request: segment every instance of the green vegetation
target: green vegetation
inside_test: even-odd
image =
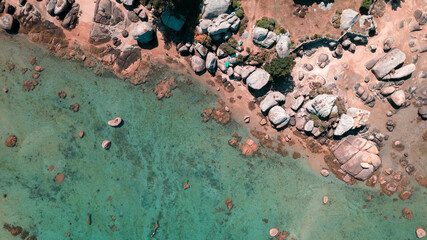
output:
[[[359,9],[359,12],[364,15],[367,15],[370,7],[372,3],[372,0],[363,0]]]
[[[237,62],[239,63],[243,63],[248,59],[249,55],[245,55],[239,54],[236,58]]]
[[[334,16],[333,15],[332,23],[334,28],[339,28],[340,26],[341,15],[343,10],[341,9],[337,9]]]
[[[261,49],[263,50],[255,55],[250,56],[248,59],[248,61],[255,61],[259,63],[260,64],[264,63],[264,62],[268,61],[271,54],[269,51],[272,51],[270,50]]]
[[[267,17],[264,17],[262,18],[256,22],[256,26],[259,27],[267,29],[271,31],[274,31],[276,26],[277,22],[276,20],[272,18],[268,19]]]
[[[271,75],[271,79],[273,82],[280,81],[290,74],[292,70],[295,65],[294,59],[290,57],[287,57],[283,58],[275,58],[270,62],[265,64],[264,69]]]
[[[310,114],[310,121],[311,119],[314,123],[314,127],[320,128],[319,129],[319,131],[322,132],[326,131],[330,125],[330,122],[326,121],[322,121],[318,116],[314,114]]]
[[[245,15],[242,20],[241,18],[239,29],[238,31],[240,36],[242,35],[247,27],[247,25],[249,21],[249,20]]]
[[[337,105],[338,111],[338,116],[342,116],[340,115],[345,114],[347,113],[347,109],[346,109],[344,100],[340,97],[337,97],[334,104],[335,104],[336,107]]]
[[[309,92],[309,96],[311,99],[314,98],[319,95],[324,94],[332,94],[332,91],[321,88],[320,87],[319,85],[314,85],[313,87],[314,89]],[[315,84],[314,82],[313,84]]]
[[[235,48],[238,47],[238,43],[237,40],[231,37],[227,42],[222,43],[219,47],[222,50],[228,55],[232,55],[236,53],[236,52]]]

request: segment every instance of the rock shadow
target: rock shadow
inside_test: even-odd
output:
[[[249,92],[256,98],[261,97],[267,94],[268,90],[269,92],[272,86],[271,82],[270,82],[266,84],[262,89],[258,90],[253,89],[249,87],[248,88]]]
[[[293,77],[291,76],[287,76],[275,80],[272,84],[272,89],[276,91],[280,92],[286,95],[287,94],[293,92],[295,87],[295,83]]]

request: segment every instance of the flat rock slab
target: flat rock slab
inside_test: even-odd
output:
[[[375,65],[372,69],[372,71],[378,79],[380,79],[384,77],[394,69],[405,61],[406,57],[405,53],[398,49],[393,49],[388,53],[383,56]]]

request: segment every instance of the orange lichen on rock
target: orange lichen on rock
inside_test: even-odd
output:
[[[412,194],[412,192],[406,190],[402,191],[399,195],[399,197],[403,200],[405,200],[411,198]]]
[[[49,171],[53,171],[54,170],[54,166],[52,165],[51,164],[48,168]]]
[[[79,104],[75,103],[71,104],[73,105],[70,105],[69,109],[74,112],[78,112],[80,108]]]
[[[227,205],[229,212],[231,210],[233,206],[232,201],[232,199],[231,198],[227,198],[225,201],[226,206]]]

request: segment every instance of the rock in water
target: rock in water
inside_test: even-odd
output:
[[[306,104],[306,110],[310,113],[314,114],[322,118],[327,118],[330,114],[332,110],[332,109],[335,105],[336,96],[332,95],[324,94],[322,94],[317,96]]]
[[[230,0],[205,0],[204,3],[203,18],[206,18],[211,19],[215,18],[221,14],[226,12],[228,9],[230,4]]]
[[[186,19],[183,15],[175,13],[172,13],[170,9],[168,9],[162,14],[161,19],[163,23],[163,24],[172,29],[175,31],[180,31],[184,24],[186,20]]]
[[[200,73],[204,71],[206,66],[205,61],[200,57],[196,55],[193,55],[191,59],[191,65],[193,69],[196,73]]]
[[[286,112],[282,107],[278,106],[274,106],[269,112],[269,114],[268,114],[270,122],[277,128],[282,128],[288,124],[290,119],[289,115]]]
[[[420,226],[419,225],[416,229],[416,234],[418,238],[422,238],[426,237],[426,233],[424,229]]]
[[[355,11],[352,9],[346,9],[342,12],[341,16],[340,27],[342,30],[348,30],[356,23],[358,19],[359,13]]]
[[[277,236],[279,232],[279,229],[275,228],[271,228],[269,231],[270,236],[273,237]]]
[[[139,24],[131,31],[131,33],[132,37],[139,42],[143,44],[149,43],[149,42],[153,40],[155,32],[155,28],[153,24],[148,22],[144,22]]]
[[[108,125],[114,127],[115,127],[119,126],[122,122],[122,118],[118,117],[112,120],[108,121]]]
[[[6,31],[10,31],[13,27],[13,19],[12,15],[8,14],[6,14],[0,18],[0,28],[6,30]]]
[[[255,90],[259,90],[261,89],[268,84],[270,78],[270,74],[264,70],[262,69],[257,69],[256,71],[249,75],[249,76],[247,79],[247,85],[251,88]]]
[[[399,90],[395,92],[389,97],[390,102],[393,104],[398,107],[402,106],[405,102],[405,92],[403,90]]]
[[[262,112],[265,113],[271,108],[281,103],[284,103],[286,99],[286,96],[279,92],[271,92],[261,101],[260,106]]]
[[[393,49],[382,57],[375,65],[372,69],[372,71],[378,79],[382,78],[392,71],[392,70],[405,61],[406,57],[405,53],[404,53],[398,49]]]
[[[14,135],[10,135],[5,141],[5,145],[8,147],[13,147],[15,146],[17,141],[17,137]]]
[[[210,73],[214,74],[216,70],[217,62],[217,60],[215,54],[211,52],[210,51],[207,55],[206,60],[206,68]]]
[[[111,147],[111,141],[107,140],[104,140],[102,143],[102,148],[103,148],[107,150]]]
[[[276,48],[277,54],[279,58],[284,58],[289,56],[289,51],[291,43],[291,41],[289,37],[287,36],[280,36],[278,39],[276,46]]]

